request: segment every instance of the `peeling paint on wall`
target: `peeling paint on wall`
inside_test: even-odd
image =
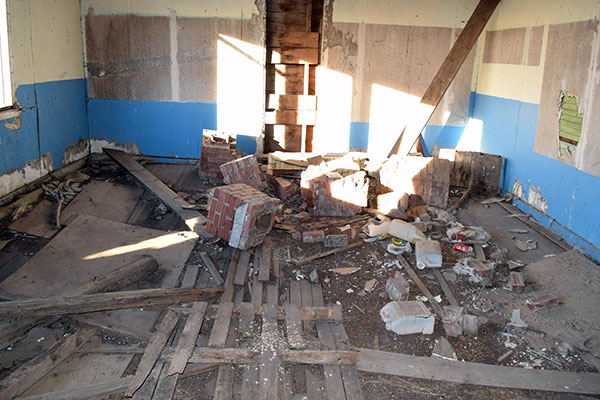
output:
[[[16,117],[15,117],[13,121],[11,122],[6,122],[5,125],[4,125],[7,129],[16,131],[16,130],[20,129],[21,123],[21,119],[20,115]]]
[[[89,141],[86,139],[82,139],[66,148],[63,156],[61,161],[63,166],[64,166],[78,160],[83,158],[89,155],[90,151]]]
[[[528,203],[533,207],[544,213],[548,212],[548,203],[546,198],[542,196],[541,191],[541,187],[536,188],[531,184],[528,194]]]
[[[512,192],[515,196],[519,198],[523,198],[524,196],[523,184],[517,179],[516,179],[513,185]]]
[[[53,170],[53,158],[51,153],[47,153],[42,156],[41,160],[36,158],[21,168],[18,168],[6,174],[0,175],[0,197],[10,193],[15,190],[23,186],[40,178]]]
[[[104,148],[120,150],[126,152],[130,154],[141,154],[140,148],[137,144],[133,143],[117,143],[113,140],[109,141],[104,138],[99,139],[95,138],[90,138],[90,153],[102,153]]]

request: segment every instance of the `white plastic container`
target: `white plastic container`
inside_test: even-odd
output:
[[[421,301],[392,301],[384,306],[380,311],[380,315],[382,319],[386,324],[386,329],[401,335],[417,333],[426,334],[432,334],[434,327],[435,317]]]
[[[418,228],[411,224],[403,221],[399,219],[394,219],[391,223],[389,229],[389,234],[398,238],[408,241],[413,244],[417,242],[417,241],[426,240],[425,235]]]
[[[415,244],[415,251],[417,268],[421,269],[428,268],[442,268],[442,256],[440,243],[438,241],[430,240],[426,240],[424,241],[420,241]]]

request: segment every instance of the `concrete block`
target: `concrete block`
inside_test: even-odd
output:
[[[462,320],[462,324],[463,334],[468,335],[475,335],[478,333],[479,321],[479,317],[475,315],[465,314]]]
[[[348,238],[346,234],[337,234],[335,235],[329,235],[325,236],[324,243],[324,247],[329,248],[342,247],[346,247],[348,244]]]
[[[401,335],[417,333],[426,334],[432,334],[434,328],[435,316],[427,308],[424,303],[417,301],[394,301],[385,305],[380,311],[380,315],[382,319],[386,324],[386,329]]]

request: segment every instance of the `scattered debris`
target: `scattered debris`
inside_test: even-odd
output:
[[[514,229],[510,229],[509,232],[514,233],[522,234],[526,234],[529,233],[529,230],[525,229],[521,229],[515,228]]]
[[[404,277],[400,274],[396,272],[394,278],[389,278],[386,283],[386,291],[390,300],[395,301],[405,301],[409,299],[410,286]]]
[[[464,314],[464,307],[456,306],[445,306],[442,313],[441,317],[443,326],[447,336],[455,337],[459,336],[463,334],[463,324],[462,322]]]
[[[387,217],[382,220],[375,220],[371,221],[364,227],[363,231],[370,237],[377,237],[383,235],[388,234],[391,222]]]
[[[352,274],[360,270],[362,268],[358,267],[341,267],[343,268],[338,268],[330,269],[329,271],[343,275],[347,275]]]
[[[500,362],[502,362],[514,353],[514,350],[509,350],[499,357],[498,357],[497,361]]]
[[[386,304],[381,310],[380,313],[382,319],[386,324],[386,329],[401,335],[415,333],[432,334],[433,332],[435,317],[427,308],[423,302],[417,301],[394,301]]]
[[[455,244],[453,247],[453,249],[461,252],[467,253],[471,253],[473,252],[473,248],[472,247],[460,244]]]
[[[318,273],[317,269],[313,269],[309,276],[310,281],[314,283],[318,283],[319,280]]]
[[[418,229],[414,225],[405,222],[399,219],[394,219],[391,223],[389,227],[389,233],[390,235],[400,239],[405,240],[413,244],[415,244],[417,241],[426,240],[425,234]]]
[[[509,282],[511,290],[515,292],[521,292],[524,290],[525,286],[523,277],[521,273],[519,272],[513,272],[515,271],[509,273]]]
[[[432,356],[438,357],[447,360],[453,361],[457,361],[457,357],[455,352],[452,346],[446,338],[443,336],[435,340]]]
[[[521,251],[525,252],[525,251],[537,249],[538,246],[536,241],[532,239],[529,239],[525,241],[518,239],[514,242],[516,248],[520,250]]]
[[[446,234],[451,241],[460,242],[467,244],[484,243],[490,240],[491,236],[480,227],[465,227],[459,223],[453,223],[450,228],[447,229]]]
[[[365,283],[364,290],[369,293],[373,291],[375,288],[377,284],[377,280],[376,279],[373,279],[369,280]]]
[[[322,253],[292,261],[292,264],[297,267],[308,263],[318,259],[326,257],[332,255],[341,253],[355,248],[361,246],[366,243],[362,241],[359,241],[342,248],[336,248]]]
[[[397,245],[393,243],[389,243],[386,248],[387,252],[394,255],[400,255],[402,254],[411,252],[411,247],[409,242],[405,242],[401,245]]]

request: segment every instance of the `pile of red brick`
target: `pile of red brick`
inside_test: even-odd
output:
[[[265,189],[266,185],[264,181],[264,176],[260,169],[257,160],[253,154],[224,163],[219,167],[223,175],[223,179],[226,184],[244,183],[259,190]]]
[[[277,199],[272,198],[256,189],[245,184],[233,184],[214,188],[209,197],[209,212],[206,230],[228,241],[230,246],[240,249],[247,249],[262,243],[267,233],[271,230],[274,223],[279,203]]]
[[[213,177],[223,178],[223,174],[221,173],[220,166],[235,159],[235,151],[236,145],[234,139],[224,138],[210,131],[203,133],[203,140],[201,152],[200,169],[203,175]]]

